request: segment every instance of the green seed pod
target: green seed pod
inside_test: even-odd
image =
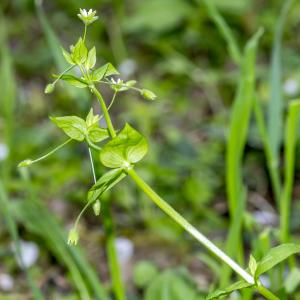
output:
[[[97,199],[93,206],[93,209],[96,216],[99,216],[101,209],[101,202],[98,200]]]

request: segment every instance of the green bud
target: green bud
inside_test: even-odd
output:
[[[99,216],[100,215],[101,207],[101,202],[98,200],[94,203],[93,208],[94,212],[96,216]]]
[[[142,89],[140,92],[143,97],[147,100],[155,100],[156,96],[153,92],[147,89]]]
[[[53,83],[49,84],[45,87],[44,93],[45,92],[47,94],[52,93],[53,92],[55,88],[55,84]]]
[[[68,238],[68,244],[71,245],[75,245],[77,244],[79,239],[79,235],[76,229],[77,228],[73,228],[69,231]]]
[[[18,167],[26,167],[32,164],[34,162],[32,160],[28,159],[27,159],[23,161],[18,164]]]

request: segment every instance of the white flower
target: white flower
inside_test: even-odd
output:
[[[98,19],[98,16],[96,16],[96,10],[94,11],[91,9],[88,10],[88,11],[85,9],[80,9],[80,14],[78,14],[78,17],[82,20],[85,25],[88,25],[92,23]]]

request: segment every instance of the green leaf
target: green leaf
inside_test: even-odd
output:
[[[81,37],[80,37],[78,41],[75,46],[71,46],[71,57],[73,61],[77,64],[81,64],[85,63],[86,59],[87,59],[88,51]]]
[[[285,244],[283,244],[273,248],[263,257],[261,261],[258,262],[257,267],[255,274],[255,278],[257,278],[262,274],[273,268],[273,267],[289,257],[290,256],[297,253],[300,253],[300,245],[289,243]]]
[[[126,178],[126,173],[121,169],[113,169],[115,170],[111,170],[106,173],[99,179],[97,181],[88,193],[88,201],[91,202],[96,201],[102,194],[110,189],[123,179],[125,176]]]
[[[62,49],[62,53],[65,59],[69,64],[74,65],[75,65],[75,64],[71,56],[71,54],[67,52],[63,47]]]
[[[111,63],[108,63],[97,69],[92,72],[92,80],[95,81],[99,81],[103,79],[105,77],[113,75],[118,75],[119,73],[116,69]]]
[[[257,263],[254,257],[255,256],[250,255],[249,266],[249,268],[251,275],[254,275],[256,271],[257,267]]]
[[[100,116],[98,115],[94,115],[93,108],[91,108],[86,118],[86,123],[88,128],[89,127],[93,125],[99,121],[100,120]]]
[[[60,128],[70,137],[78,141],[83,141],[86,135],[87,131],[87,129],[86,124],[84,120],[76,116],[66,116],[62,117],[50,117],[51,121],[53,122]]]
[[[148,145],[146,139],[138,132],[127,123],[117,136],[106,144],[103,148],[100,153],[100,159],[103,165],[110,168],[117,168],[128,167],[132,164],[136,163],[142,159],[146,154],[148,150]]]
[[[235,291],[244,289],[253,286],[253,284],[248,283],[244,281],[239,281],[223,289],[217,290],[209,294],[206,298],[206,300],[218,299],[218,298],[226,296],[230,294]]]
[[[84,80],[80,78],[76,77],[72,75],[66,74],[68,75],[63,75],[62,74],[61,79],[76,87],[81,88],[86,88],[88,85],[88,83]]]
[[[93,110],[93,108],[92,107],[89,113],[86,118],[86,125],[88,129],[88,135],[91,141],[96,143],[101,141],[109,137],[109,134],[107,129],[105,128],[100,128],[98,123],[100,119],[100,116],[98,115],[94,115]]]
[[[194,284],[186,272],[182,270],[167,270],[160,274],[154,279],[146,290],[144,300],[180,300],[184,299],[189,300],[194,300],[199,299],[197,296],[197,290]]]
[[[88,53],[87,59],[85,63],[86,68],[87,70],[91,69],[95,66],[96,62],[96,49],[94,46]]]
[[[140,288],[145,288],[159,273],[159,272],[155,264],[154,264],[150,261],[140,261],[134,266],[133,273],[133,280],[136,286]]]
[[[294,293],[300,284],[300,270],[296,268],[294,268],[288,275],[285,281],[284,286],[286,290],[287,293],[290,294]]]

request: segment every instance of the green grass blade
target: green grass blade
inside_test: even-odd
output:
[[[9,200],[3,184],[0,180],[0,200],[1,212],[6,224],[8,231],[15,246],[16,251],[15,252],[16,260],[20,262],[24,271],[26,275],[27,280],[32,293],[33,299],[36,300],[43,300],[44,298],[41,293],[39,289],[36,285],[32,278],[30,271],[26,268],[22,261],[22,258],[20,246],[20,241],[19,237],[16,223],[12,213],[11,214],[11,209]]]
[[[262,140],[265,154],[268,168],[270,176],[272,188],[275,198],[278,210],[280,206],[281,184],[280,176],[276,160],[270,144],[268,133],[261,106],[257,97],[255,97],[254,106],[254,110],[257,124]]]
[[[238,257],[241,264],[243,260],[243,251],[241,243],[241,233],[243,217],[245,209],[246,197],[246,189],[242,181],[242,174],[241,170],[242,158],[247,138],[250,116],[252,111],[255,92],[255,81],[256,77],[255,72],[256,54],[259,40],[264,30],[259,30],[248,42],[245,47],[244,54],[241,64],[241,78],[239,84],[238,91],[233,104],[229,134],[227,145],[226,158],[226,178],[228,202],[231,221],[226,247],[227,253],[232,257]],[[227,286],[232,271],[224,264],[221,279],[221,286]]]
[[[240,52],[238,44],[234,36],[232,31],[222,16],[218,11],[216,7],[211,0],[204,0],[200,1],[198,0],[198,2],[204,5],[206,5],[205,6],[210,17],[212,19],[220,33],[223,37],[227,44],[228,50],[231,57],[234,62],[238,65],[240,64],[241,58],[241,52]]]
[[[8,180],[10,176],[11,166],[11,158],[13,157],[14,129],[14,113],[16,97],[16,88],[14,75],[13,68],[13,61],[10,50],[7,44],[6,35],[7,35],[6,28],[6,21],[0,9],[0,55],[1,60],[0,63],[0,87],[1,93],[0,104],[1,108],[0,112],[3,117],[5,121],[4,132],[4,139],[7,146],[9,150],[9,154],[7,158],[1,163],[1,167],[2,175],[5,180]]]
[[[227,146],[226,159],[226,174],[227,192],[229,204],[229,209],[232,216],[233,216],[238,203],[242,187],[241,161],[246,141],[249,124],[250,116],[252,110],[255,91],[255,70],[256,54],[258,42],[263,32],[264,31],[260,29],[250,40],[246,45],[243,59],[241,65],[241,78],[239,84],[238,91],[233,106],[232,110],[229,134]]]
[[[291,205],[292,187],[293,189],[295,166],[295,150],[297,138],[297,129],[299,122],[300,100],[295,100],[290,103],[288,108],[288,112],[286,129],[285,138],[285,159],[284,180],[284,184],[280,204],[280,237],[282,242],[288,242],[289,238],[289,224]]]
[[[270,76],[270,86],[271,92],[269,104],[268,109],[268,130],[270,142],[271,150],[274,156],[276,166],[278,166],[279,158],[279,152],[282,139],[283,131],[283,122],[284,106],[282,94],[282,50],[282,38],[284,25],[288,15],[288,13],[293,2],[293,0],[288,0],[283,2],[283,4],[280,15],[277,22],[275,34],[272,51],[271,65]]]

